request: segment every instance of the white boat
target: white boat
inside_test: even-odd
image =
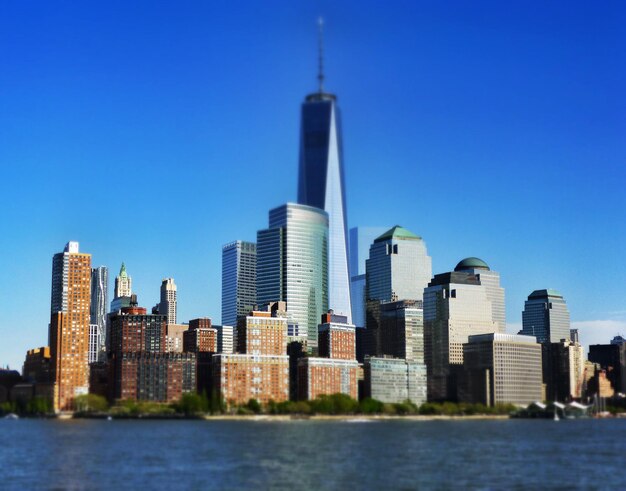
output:
[[[5,414],[4,419],[15,420],[19,419],[19,416],[17,414],[13,413],[10,413],[6,415]]]

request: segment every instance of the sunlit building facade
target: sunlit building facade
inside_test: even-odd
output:
[[[256,272],[257,252],[255,243],[238,240],[222,246],[222,296],[221,313],[222,323],[228,325],[236,325],[239,316],[244,316],[253,309],[256,302]]]
[[[570,339],[570,316],[564,298],[558,291],[552,289],[534,290],[529,296],[525,304],[524,310],[522,314],[522,322],[523,328],[520,334],[535,336],[540,343],[557,343],[564,339]]]

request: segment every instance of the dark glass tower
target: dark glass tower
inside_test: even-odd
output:
[[[307,96],[301,110],[301,131],[298,194],[298,203],[322,209],[328,213],[329,221],[328,256],[328,292],[329,306],[337,314],[348,316],[348,323],[352,323],[352,319],[347,250],[347,223],[342,150],[340,116],[335,95],[324,92],[323,88],[322,49],[322,39],[320,34],[320,54],[319,91]]]

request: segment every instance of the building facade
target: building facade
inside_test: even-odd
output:
[[[532,336],[497,333],[470,335],[467,343],[463,344],[464,359],[463,366],[464,370],[463,379],[459,381],[459,399],[465,402],[480,403],[491,406],[501,404],[518,404],[525,405],[542,400],[542,347]]]
[[[456,391],[459,371],[463,365],[463,345],[468,342],[469,336],[499,332],[500,326],[493,316],[494,312],[487,288],[482,283],[478,275],[462,269],[454,272],[439,274],[434,277],[424,292],[424,337],[425,359],[428,370],[428,400],[455,400],[457,396]]]
[[[289,321],[306,330],[308,347],[312,350],[317,349],[317,327],[320,316],[328,310],[328,215],[322,210],[301,204],[287,204],[269,211],[269,228],[258,232],[257,237],[257,304],[265,304],[277,301],[286,302]]]
[[[352,360],[314,357],[303,357],[298,360],[297,371],[298,400],[312,400],[322,395],[330,395],[338,393],[343,393],[355,399],[358,397],[358,382],[357,378],[358,366],[356,359]]]
[[[616,392],[626,394],[626,343],[612,343],[604,345],[589,345],[589,361],[596,363],[604,370],[608,379]]]
[[[557,343],[563,340],[570,339],[570,316],[563,296],[555,290],[549,289],[536,290],[531,293],[525,303],[524,310],[522,314],[522,322],[523,328],[520,333],[526,335],[535,336],[540,343]]]
[[[348,317],[351,324],[350,283],[347,248],[347,218],[341,134],[340,117],[335,95],[324,92],[320,83],[320,90],[307,96],[301,108],[301,125],[298,188],[298,203],[325,210],[328,217],[328,248],[327,252],[328,270],[328,305],[337,313]]]
[[[385,403],[401,403],[408,400],[417,405],[423,404],[427,399],[427,371],[425,363],[390,357],[366,357],[364,365],[364,395]]]
[[[256,304],[256,265],[257,259],[256,244],[238,240],[222,247],[222,304],[221,311],[222,323],[228,325],[236,325],[239,316],[244,316],[253,309]]]
[[[52,379],[55,384],[53,405],[55,410],[73,410],[73,401],[76,396],[88,393],[89,383],[89,350],[91,279],[91,255],[79,252],[79,242],[69,242],[65,247],[63,252],[54,255],[52,273],[51,316],[49,337],[52,366]]]
[[[162,282],[160,290],[160,302],[158,308],[159,313],[167,316],[167,320],[168,324],[177,324],[177,287],[173,278],[164,278]]]
[[[90,325],[97,325],[97,333],[94,338],[97,338],[98,344],[95,348],[96,353],[95,357],[91,354],[92,350],[90,348],[90,363],[94,357],[94,361],[103,356],[106,348],[106,327],[108,303],[108,268],[101,266],[96,268],[92,268],[91,275],[91,289],[90,312]]]

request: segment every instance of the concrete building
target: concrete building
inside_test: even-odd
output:
[[[327,278],[328,301],[325,308],[317,312],[313,321],[315,325],[311,325],[309,333],[315,336],[319,317],[330,306],[337,314],[347,316],[348,323],[352,323],[350,287],[347,247],[347,217],[343,163],[340,117],[335,95],[323,91],[322,82],[324,76],[320,74],[320,90],[307,96],[301,108],[301,129],[298,183],[298,204],[324,210],[328,219]],[[274,298],[270,300],[286,300],[289,306],[293,303],[291,299]]]
[[[217,332],[217,353],[231,354],[235,352],[236,340],[236,330],[233,326],[223,325],[213,325]]]
[[[132,306],[123,308],[120,312],[110,315],[110,349],[112,354],[149,352],[156,353],[166,352],[166,316],[158,314],[148,314],[145,308],[137,306],[136,296]]]
[[[183,334],[183,350],[186,352],[205,352],[218,353],[218,336],[217,329],[211,327],[211,318],[198,318],[190,320],[188,329]]]
[[[482,275],[490,268],[482,261],[470,257],[471,266],[475,268],[477,263],[481,265],[481,275],[476,274],[467,268],[466,260],[461,261],[453,272],[439,274],[434,277],[424,292],[424,337],[425,359],[428,369],[428,400],[455,400],[458,376],[463,364],[463,345],[467,343],[471,335],[499,333],[500,325],[495,317],[488,287],[481,282]]]
[[[328,215],[322,210],[304,205],[290,203],[271,210],[269,214],[269,229],[258,231],[257,238],[257,301],[259,305],[277,301],[286,302],[290,322],[306,329],[308,350],[317,350],[317,327],[320,316],[328,310]]]
[[[102,332],[100,326],[97,324],[89,324],[89,340],[88,361],[90,364],[98,361],[105,354],[101,354],[102,342]]]
[[[562,295],[555,290],[549,289],[536,290],[531,293],[525,303],[524,310],[522,314],[522,321],[523,327],[520,333],[524,335],[535,336],[540,343],[557,343],[565,339],[570,339],[570,318],[568,309]]]
[[[173,324],[167,323],[166,328],[166,352],[183,352],[183,337],[185,332],[189,329],[189,325],[183,324]]]
[[[247,315],[256,306],[256,267],[257,257],[256,244],[238,240],[222,246],[222,292],[221,323],[228,325],[236,325],[238,317]]]
[[[491,406],[499,404],[516,404],[527,405],[533,402],[542,400],[542,352],[541,347],[532,336],[497,333],[490,334],[470,335],[467,343],[463,344],[464,360],[464,377],[459,382],[459,399],[465,402],[480,403]]]
[[[160,290],[160,302],[158,308],[161,315],[166,315],[168,324],[177,324],[177,287],[173,278],[164,278],[162,282]]]
[[[113,300],[111,301],[110,312],[118,312],[124,307],[129,307],[132,293],[132,277],[128,274],[124,263],[122,263],[119,274],[115,279],[114,296]]]
[[[93,336],[93,338],[97,340],[98,344],[95,348],[95,357],[90,346],[90,362],[96,360],[100,357],[104,361],[106,348],[106,334],[108,299],[108,270],[104,265],[96,268],[92,268],[91,275],[91,289],[90,312],[90,325],[97,325],[97,331]],[[89,337],[92,338],[91,332]]]
[[[377,300],[387,302],[398,299],[422,300],[424,290],[431,278],[432,272],[431,258],[427,254],[426,246],[422,238],[397,225],[380,236],[379,236],[370,247],[369,257],[366,262],[366,300]]]
[[[252,355],[285,355],[287,343],[287,318],[273,315],[269,307],[267,311],[253,311],[247,316],[239,318],[237,329],[237,352]]]
[[[409,400],[417,405],[423,404],[427,399],[427,372],[425,363],[389,357],[380,358],[374,357],[366,357],[363,367],[364,371],[364,396],[369,397],[387,403],[400,403]]]
[[[79,242],[68,242],[63,252],[54,255],[52,272],[51,317],[49,335],[52,366],[52,379],[55,384],[53,406],[55,410],[72,410],[74,397],[88,393],[89,383],[89,367],[88,363],[91,289],[91,255],[79,252]]]
[[[29,350],[27,352],[22,372],[22,376],[25,381],[39,383],[48,383],[52,382],[52,362],[51,358],[50,347],[46,346]]]

